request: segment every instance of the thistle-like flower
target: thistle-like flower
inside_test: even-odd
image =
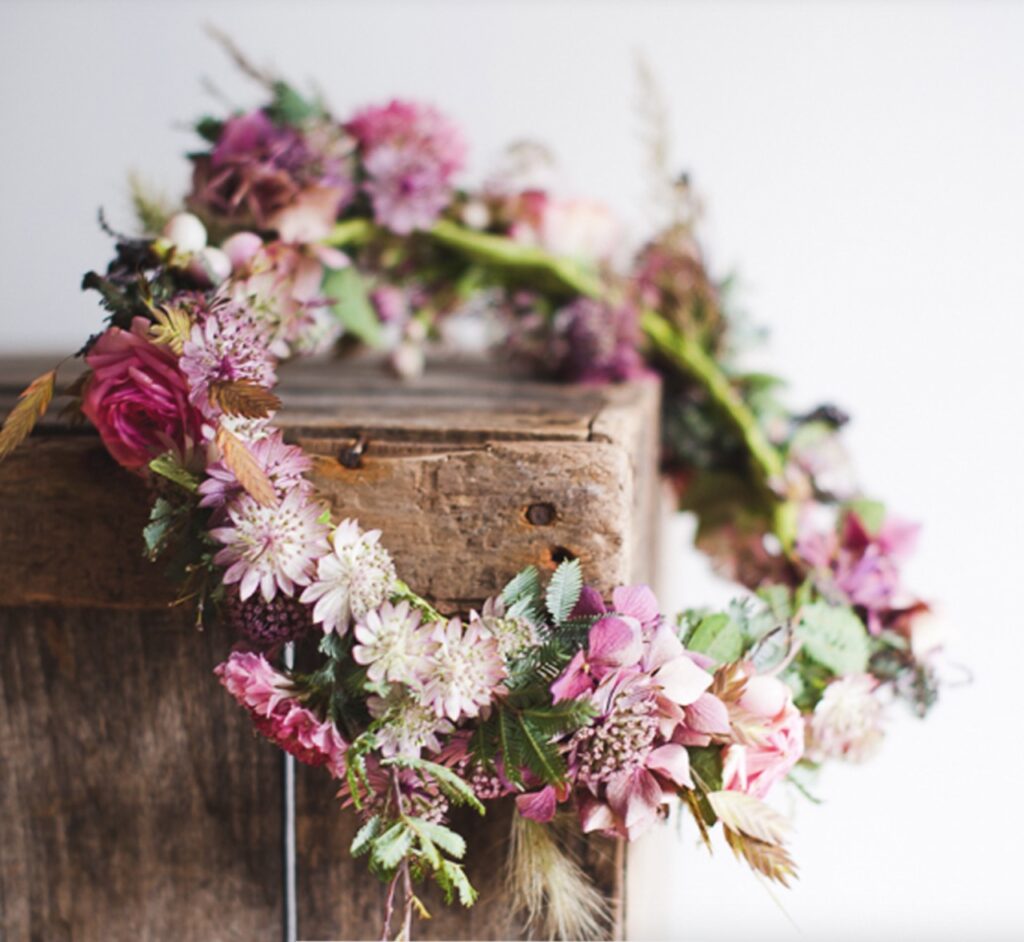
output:
[[[838,678],[827,686],[810,719],[808,752],[814,759],[841,758],[853,762],[863,762],[875,754],[883,738],[884,705],[876,694],[878,682],[871,674],[857,674]]]
[[[207,416],[217,416],[222,410],[210,397],[211,387],[218,383],[244,381],[268,388],[276,383],[274,358],[268,351],[264,333],[243,305],[222,300],[209,307],[197,310],[189,338],[184,344],[179,366],[189,382],[191,402]]]
[[[228,524],[210,531],[211,536],[225,547],[216,554],[214,562],[226,568],[223,580],[226,585],[239,584],[239,596],[244,602],[259,588],[265,601],[271,601],[279,590],[289,595],[294,594],[296,585],[308,585],[312,577],[316,558],[327,549],[326,526],[318,521],[321,508],[299,489],[288,493],[276,506],[263,506],[246,493],[227,503]]]
[[[271,428],[266,436],[251,442],[248,446],[250,453],[272,482],[280,497],[297,490],[308,494],[313,487],[305,476],[312,466],[312,459],[299,447],[286,444],[280,430]],[[199,485],[200,507],[220,508],[240,495],[243,491],[235,475],[224,463],[219,461],[207,466],[207,479]]]
[[[488,633],[479,622],[472,622],[464,629],[460,618],[454,618],[435,628],[433,637],[439,644],[422,687],[421,700],[432,707],[438,716],[445,716],[454,721],[462,717],[475,717],[501,690],[501,683],[508,674],[496,638]]]
[[[380,530],[362,531],[355,520],[346,519],[330,535],[330,551],[319,559],[315,579],[301,595],[302,602],[314,603],[313,617],[315,622],[322,624],[325,633],[336,632],[343,635],[353,619],[361,619],[370,611],[379,607],[394,593],[398,580],[390,554],[379,544]]]
[[[225,606],[225,616],[228,623],[234,630],[253,643],[259,645],[273,645],[294,640],[312,628],[311,614],[309,608],[291,596],[279,592],[269,603],[259,594],[255,594],[243,601],[235,591],[229,589]]]
[[[454,731],[454,725],[447,719],[439,716],[432,708],[413,699],[408,692],[398,687],[392,687],[387,698],[372,696],[366,701],[371,714],[380,724],[376,731],[378,745],[383,756],[419,756],[423,749],[436,754],[441,748],[440,736],[446,736]]]
[[[352,652],[353,660],[367,667],[367,676],[372,682],[413,683],[430,669],[430,656],[437,647],[437,642],[432,640],[430,629],[420,625],[420,611],[411,608],[407,600],[396,605],[386,602],[378,609],[367,612],[356,624],[354,631],[357,642]]]
[[[470,615],[471,622],[479,622],[481,628],[494,637],[497,641],[501,656],[507,662],[513,660],[525,651],[539,644],[541,640],[541,630],[535,623],[525,616],[508,616],[504,602],[500,597],[487,598],[480,614],[474,611]]]

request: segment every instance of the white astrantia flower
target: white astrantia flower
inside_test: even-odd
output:
[[[839,678],[827,686],[809,721],[808,756],[815,759],[840,758],[855,762],[864,762],[876,752],[884,736],[882,726],[886,709],[876,692],[878,681],[871,674],[857,674]]]
[[[318,560],[316,578],[301,595],[302,602],[314,603],[313,621],[321,624],[325,633],[345,633],[353,619],[361,619],[370,611],[379,607],[393,594],[397,585],[397,577],[391,556],[379,543],[381,532],[377,530],[363,532],[356,521],[347,518],[330,535],[330,551]]]
[[[381,722],[376,729],[377,743],[382,754],[387,757],[397,755],[418,757],[423,749],[434,754],[442,749],[439,736],[451,734],[455,728],[448,719],[441,717],[430,707],[412,698],[407,691],[399,687],[391,687],[387,697],[370,696],[367,703],[371,715]]]
[[[480,708],[490,703],[496,694],[502,690],[501,683],[508,674],[496,638],[487,631],[479,620],[473,621],[464,630],[460,618],[454,618],[445,623],[440,623],[435,627],[433,637],[438,643],[420,693],[422,701],[433,708],[437,716],[445,716],[454,721],[462,717],[474,717],[479,714]]]
[[[524,616],[509,616],[506,611],[506,607],[500,596],[487,599],[480,614],[474,611],[470,614],[471,622],[478,620],[483,628],[496,639],[502,658],[506,661],[510,661],[525,651],[538,645],[541,641],[540,629],[534,622]]]
[[[215,563],[226,568],[223,580],[226,585],[239,584],[239,598],[244,601],[258,589],[266,601],[271,601],[279,590],[291,596],[297,585],[308,585],[314,570],[314,560],[327,548],[326,527],[318,521],[322,508],[310,499],[305,490],[297,489],[287,494],[277,505],[264,506],[244,492],[226,504],[228,524],[210,531],[210,535],[224,546],[214,558]]]
[[[357,643],[352,650],[353,660],[367,667],[367,676],[372,682],[413,683],[430,668],[430,656],[437,647],[437,642],[433,640],[431,628],[420,624],[420,611],[411,608],[407,600],[396,605],[386,602],[379,608],[366,613],[357,623],[354,630]]]

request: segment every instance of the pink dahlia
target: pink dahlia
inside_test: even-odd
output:
[[[210,388],[217,383],[245,381],[270,389],[276,382],[275,360],[267,349],[264,333],[243,306],[227,301],[222,301],[197,311],[189,339],[184,344],[179,367],[189,380],[190,401],[209,417],[220,415],[220,407],[210,398]]]
[[[362,619],[368,612],[379,607],[391,597],[397,585],[397,576],[390,554],[379,544],[380,530],[362,531],[353,519],[342,521],[330,536],[329,551],[318,560],[315,579],[302,594],[302,602],[315,603],[313,610],[314,621],[321,624],[325,633],[336,632],[344,635],[353,619]]]
[[[262,654],[235,651],[230,654],[227,661],[217,666],[214,672],[231,695],[250,712],[254,725],[261,734],[304,763],[313,766],[326,766],[332,776],[339,778],[344,775],[347,744],[333,724],[322,720],[294,699],[292,687],[287,677],[274,669]]]
[[[357,643],[351,654],[358,664],[367,666],[367,676],[372,682],[413,683],[430,669],[430,657],[438,645],[431,637],[431,630],[420,625],[421,616],[419,611],[411,608],[407,600],[396,605],[386,602],[378,609],[367,612],[356,624],[354,632]]]
[[[312,466],[312,460],[300,447],[286,444],[280,429],[270,429],[265,436],[248,443],[250,453],[272,482],[279,497],[283,497],[290,492],[297,491],[308,494],[313,487],[305,476]],[[242,494],[243,490],[233,472],[219,460],[206,467],[207,478],[199,485],[200,505],[204,507],[221,508]]]
[[[427,229],[433,224],[452,197],[452,178],[464,167],[465,145],[458,128],[431,106],[395,100],[386,106],[365,108],[347,124],[347,129],[358,141],[366,178],[363,188],[371,199],[376,222],[403,236],[417,229]]]
[[[226,568],[223,580],[226,585],[239,584],[239,596],[244,602],[258,589],[268,603],[280,591],[288,595],[294,595],[296,585],[308,585],[313,574],[316,560],[327,548],[327,527],[318,521],[323,509],[300,490],[294,490],[273,506],[261,505],[247,493],[236,498],[227,505],[228,524],[211,530],[210,535],[225,546],[216,554],[214,562]]]
[[[785,778],[804,753],[804,719],[793,703],[790,689],[776,678],[765,675],[756,675],[749,678],[739,705],[756,724],[753,735],[748,735],[748,744],[732,743],[723,752],[723,787],[727,790],[741,791],[758,798],[765,798],[774,785]]]
[[[433,655],[428,672],[422,681],[421,700],[433,708],[437,716],[446,716],[454,722],[462,717],[474,717],[503,690],[501,685],[507,674],[497,640],[482,628],[479,622],[472,622],[464,629],[461,620],[457,617],[435,626],[433,638],[439,645]]]
[[[148,339],[149,321],[137,316],[128,331],[115,327],[108,328],[91,347],[85,359],[92,372],[83,391],[82,411],[97,429],[110,454],[126,469],[143,470],[151,459],[172,449],[186,455],[200,437],[202,416],[189,400],[189,388],[173,350]]]

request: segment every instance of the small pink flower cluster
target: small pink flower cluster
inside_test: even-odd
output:
[[[235,651],[214,670],[222,684],[237,701],[250,712],[254,724],[261,734],[304,763],[314,766],[325,766],[334,777],[343,777],[345,769],[345,755],[348,745],[333,724],[322,720],[295,699],[289,680],[273,668],[262,654]]]

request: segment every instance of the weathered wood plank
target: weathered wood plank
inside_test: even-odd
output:
[[[281,758],[276,749],[254,736],[247,715],[222,691],[211,672],[231,643],[220,631],[200,634],[176,615],[85,612],[54,608],[0,609],[0,703],[0,937],[11,942],[137,942],[141,940],[279,940],[281,936]]]

